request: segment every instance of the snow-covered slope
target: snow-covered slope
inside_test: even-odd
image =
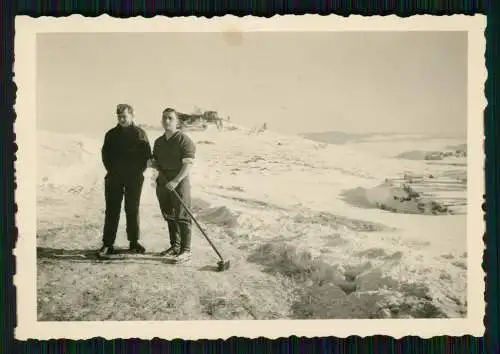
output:
[[[234,126],[231,130],[220,131],[214,130],[187,132],[197,145],[197,161],[192,173],[194,207],[199,218],[214,231],[220,230],[229,236],[232,243],[249,253],[267,245],[282,242],[308,252],[331,266],[343,281],[355,284],[354,295],[373,297],[385,317],[422,316],[463,316],[466,306],[466,237],[465,194],[466,158],[456,158],[449,162],[402,159],[397,156],[405,151],[425,149],[425,139],[395,141],[379,138],[357,144],[329,145],[294,136],[287,136],[268,131],[256,134],[243,127]],[[100,159],[100,141],[77,135],[60,135],[39,131],[37,178],[41,197],[74,195],[64,200],[82,203],[84,195],[101,194],[104,172]],[[149,211],[141,214],[141,223],[149,225],[157,204],[153,187],[149,183],[153,171],[147,170],[141,205]],[[402,313],[404,305],[413,302],[424,302],[431,307],[420,306],[418,311]],[[428,150],[460,143],[448,140],[429,142]],[[161,131],[148,131],[151,142],[160,135]],[[431,204],[443,206],[433,216]],[[80,206],[64,205],[69,214]],[[418,194],[418,198],[408,198],[408,190]],[[51,214],[47,211],[40,216],[47,221]],[[97,234],[91,246],[100,246]],[[421,213],[420,204],[425,205],[425,213]]]

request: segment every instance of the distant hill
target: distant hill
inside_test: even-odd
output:
[[[319,142],[333,144],[344,144],[348,142],[359,141],[371,135],[372,134],[357,134],[349,133],[338,131],[326,131],[328,132],[304,133],[298,135],[307,139]]]
[[[298,135],[301,137],[318,142],[339,145],[350,143],[372,142],[376,140],[383,141],[389,139],[392,141],[413,140],[423,140],[431,138],[458,138],[455,136],[444,134],[429,134],[407,133],[348,133],[340,131],[327,131],[325,132],[318,132],[302,133]]]
[[[159,125],[154,125],[143,123],[139,124],[139,126],[147,131],[162,131],[164,130],[162,126],[158,124]]]

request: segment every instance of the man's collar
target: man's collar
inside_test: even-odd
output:
[[[121,126],[118,122],[116,126],[118,128],[128,128],[135,127],[135,123],[134,122],[130,122],[132,123],[128,126],[125,127]]]
[[[168,138],[165,133],[163,135],[166,140],[168,140],[175,136],[175,135],[179,133],[179,130],[176,130],[176,131],[172,133]]]

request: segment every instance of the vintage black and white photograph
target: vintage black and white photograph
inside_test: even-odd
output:
[[[482,117],[483,102],[471,104],[471,71],[470,36],[467,29],[370,30],[262,31],[229,30],[207,31],[134,31],[71,31],[62,29],[36,33],[34,56],[31,60],[34,69],[32,140],[20,143],[32,145],[31,168],[20,173],[31,174],[36,201],[34,260],[37,323],[153,321],[224,321],[273,320],[364,320],[467,319],[471,310],[471,282],[469,266],[480,270],[480,257],[470,262],[471,252],[482,257],[482,230],[470,227],[480,210],[471,211],[471,199],[480,200],[482,189],[471,194],[472,183],[482,187],[482,162],[470,161],[481,157],[482,128],[472,128],[471,117]],[[474,97],[482,97],[481,86],[472,88]]]

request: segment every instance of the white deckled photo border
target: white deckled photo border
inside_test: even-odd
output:
[[[119,19],[104,15],[93,18],[73,15],[63,18],[17,16],[15,26],[15,57],[14,68],[17,91],[15,132],[18,146],[16,166],[17,181],[16,200],[18,210],[16,219],[19,235],[15,250],[16,262],[15,284],[17,292],[17,326],[14,337],[19,340],[36,339],[43,340],[63,338],[70,339],[86,339],[96,337],[113,338],[136,338],[151,339],[155,337],[167,339],[181,338],[186,340],[205,339],[226,339],[234,336],[251,338],[266,337],[271,339],[293,335],[309,337],[322,336],[346,337],[352,335],[364,336],[386,335],[398,338],[409,335],[425,338],[444,335],[457,336],[468,335],[483,336],[485,330],[483,320],[485,314],[484,273],[481,266],[484,249],[483,237],[485,229],[482,208],[484,189],[483,114],[486,104],[484,89],[487,74],[484,57],[486,17],[482,15],[468,16],[463,15],[439,16],[424,15],[402,18],[396,16],[374,17],[352,16],[346,18],[334,15],[275,16],[271,18],[225,16],[211,19],[191,17],[179,18],[156,17],[148,19],[140,17]],[[468,31],[468,193],[467,229],[468,281],[468,315],[462,319],[400,319],[338,320],[208,321],[58,322],[37,322],[36,229],[36,139],[36,37],[38,33],[75,32],[184,32],[315,31]]]

